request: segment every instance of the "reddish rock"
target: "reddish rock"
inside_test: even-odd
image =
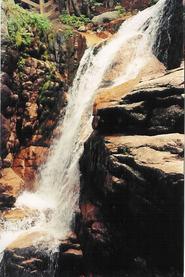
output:
[[[46,147],[35,146],[31,146],[21,150],[14,160],[13,164],[13,168],[18,175],[25,180],[25,181],[27,188],[31,189],[35,179],[37,173],[37,169],[45,162],[48,154],[48,148]]]
[[[13,206],[14,202],[16,201],[16,197],[21,193],[24,188],[24,181],[10,168],[6,168],[2,170],[1,169],[0,188],[0,209],[5,209]]]
[[[98,213],[98,208],[94,205],[90,203],[85,203],[83,204],[82,204],[80,208],[81,208],[81,212],[83,216],[84,219],[89,222],[91,221],[95,221],[97,217]]]
[[[67,74],[69,81],[71,84],[74,77],[78,67],[80,61],[85,51],[86,47],[86,41],[84,37],[79,32],[75,32],[75,33],[67,42],[67,48],[69,52],[73,53],[71,57],[70,54],[67,58]]]

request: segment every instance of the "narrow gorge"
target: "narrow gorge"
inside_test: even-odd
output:
[[[108,11],[96,16],[84,26],[72,30],[54,18],[51,28],[49,20],[37,17],[19,7],[14,10],[4,1],[2,6],[1,77],[1,139],[0,224],[0,277],[79,277],[86,276],[109,277],[179,277],[183,276],[183,231],[184,195],[183,180],[184,126],[184,87],[183,38],[183,3],[179,0],[160,0],[150,5],[143,2],[141,11],[128,12],[125,16],[102,21],[103,16],[112,16],[116,11]],[[15,30],[16,10],[30,21],[31,43],[27,43],[27,30],[22,37],[14,34]],[[14,38],[17,44],[11,43]]]

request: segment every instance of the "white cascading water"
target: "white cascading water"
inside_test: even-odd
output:
[[[1,222],[2,228],[0,243],[0,251],[2,252],[8,244],[14,240],[21,234],[27,231],[40,230],[45,230],[57,238],[62,238],[66,237],[70,230],[74,214],[78,207],[80,176],[79,167],[79,159],[83,151],[83,145],[85,141],[91,133],[92,111],[93,101],[97,91],[102,84],[105,74],[111,69],[113,61],[121,48],[129,47],[129,42],[134,41],[135,47],[130,59],[124,66],[124,70],[119,72],[113,83],[115,86],[132,79],[137,76],[142,69],[148,62],[152,56],[152,47],[155,40],[156,31],[159,27],[160,18],[166,0],[160,0],[157,4],[141,12],[124,22],[117,33],[111,40],[97,47],[97,46],[87,49],[81,61],[72,87],[69,92],[69,98],[64,120],[60,124],[62,132],[60,138],[56,140],[51,148],[51,153],[46,164],[40,169],[39,187],[36,193],[24,192],[17,200],[16,207],[21,208],[28,207],[37,211],[35,216],[14,223],[7,221]]]

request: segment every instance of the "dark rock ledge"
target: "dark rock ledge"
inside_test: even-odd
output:
[[[28,235],[20,237],[11,245],[6,249],[1,263],[0,270],[0,276],[5,277],[48,277],[71,276],[80,276],[84,273],[83,257],[81,249],[79,244],[75,236],[71,236],[67,239],[56,244],[56,249],[58,248],[58,252],[54,249],[55,244],[54,240],[49,241],[48,244],[43,240],[43,242],[41,238],[38,243],[34,243],[35,238],[39,238],[42,234],[33,232]]]

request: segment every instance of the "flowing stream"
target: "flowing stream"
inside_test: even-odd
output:
[[[15,206],[19,208],[35,210],[36,212],[25,219],[14,222],[8,220],[1,222],[2,230],[0,240],[0,251],[3,252],[7,245],[17,238],[20,234],[36,230],[47,230],[47,232],[57,238],[65,238],[71,230],[75,211],[78,210],[79,189],[80,183],[79,159],[83,151],[83,145],[86,140],[92,131],[92,109],[94,98],[98,89],[104,85],[103,79],[112,69],[115,62],[119,60],[120,64],[120,69],[111,80],[111,86],[116,86],[136,77],[143,67],[147,65],[152,56],[152,48],[155,40],[156,32],[160,26],[159,25],[161,15],[165,0],[160,0],[157,4],[141,12],[124,22],[117,33],[108,41],[90,48],[86,50],[80,64],[74,81],[69,93],[69,98],[64,120],[58,124],[61,128],[61,136],[53,143],[48,160],[45,165],[41,167],[38,182],[39,186],[37,191],[34,193],[24,191],[17,200]],[[134,45],[129,53],[129,48],[132,43]]]

